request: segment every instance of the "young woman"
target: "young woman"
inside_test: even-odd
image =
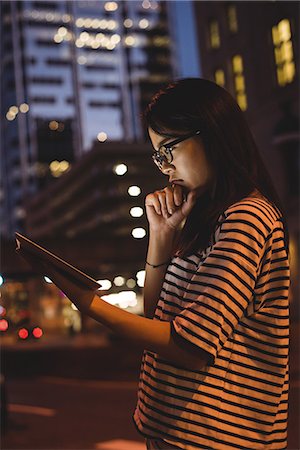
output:
[[[149,241],[144,292],[145,317],[138,317],[107,303],[97,296],[76,287],[50,268],[46,268],[47,274],[81,310],[126,338],[140,343],[145,349],[141,370],[137,405],[134,415],[134,423],[147,440],[147,449],[285,449],[287,444],[288,366],[288,295],[290,279],[288,256],[288,234],[282,207],[241,111],[228,92],[212,82],[202,79],[183,79],[170,84],[154,96],[146,111],[145,118],[154,151],[152,156],[159,169],[167,176],[169,183],[165,189],[147,195],[145,204],[149,223]]]

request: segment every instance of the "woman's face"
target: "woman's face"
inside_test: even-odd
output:
[[[213,171],[207,159],[203,144],[199,135],[188,139],[174,146],[172,151],[173,161],[170,163],[163,162],[162,172],[169,177],[169,182],[183,186],[184,189],[188,191],[196,189],[200,195],[211,185],[213,178]],[[166,138],[163,136],[158,134],[150,128],[148,128],[149,135],[153,146],[156,151],[162,144],[166,144],[173,141],[176,138]]]

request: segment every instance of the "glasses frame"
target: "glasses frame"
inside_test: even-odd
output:
[[[166,144],[161,145],[158,149],[153,152],[152,157],[153,161],[161,171],[164,163],[171,164],[173,160],[173,156],[172,152],[174,146],[190,138],[200,134],[202,132],[199,130],[195,131],[197,132],[193,132],[181,137],[174,140]],[[165,153],[164,154],[160,153],[163,148],[165,149]]]

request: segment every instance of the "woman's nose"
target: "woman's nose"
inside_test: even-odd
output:
[[[173,164],[165,162],[166,161],[163,161],[161,170],[165,175],[169,175],[170,173],[174,171],[174,168]]]

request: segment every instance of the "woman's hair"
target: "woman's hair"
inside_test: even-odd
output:
[[[242,112],[235,100],[226,90],[209,80],[197,78],[187,78],[172,82],[155,94],[146,109],[144,115],[145,124],[157,133],[165,137],[175,138],[180,135],[199,130],[207,158],[214,171],[214,187],[198,198],[196,204],[187,219],[181,234],[177,250],[181,256],[186,256],[198,251],[203,250],[210,244],[210,239],[216,227],[218,217],[232,204],[242,199],[256,189],[274,205],[282,213],[285,230],[285,244],[287,252],[289,239],[287,226],[283,207]]]

